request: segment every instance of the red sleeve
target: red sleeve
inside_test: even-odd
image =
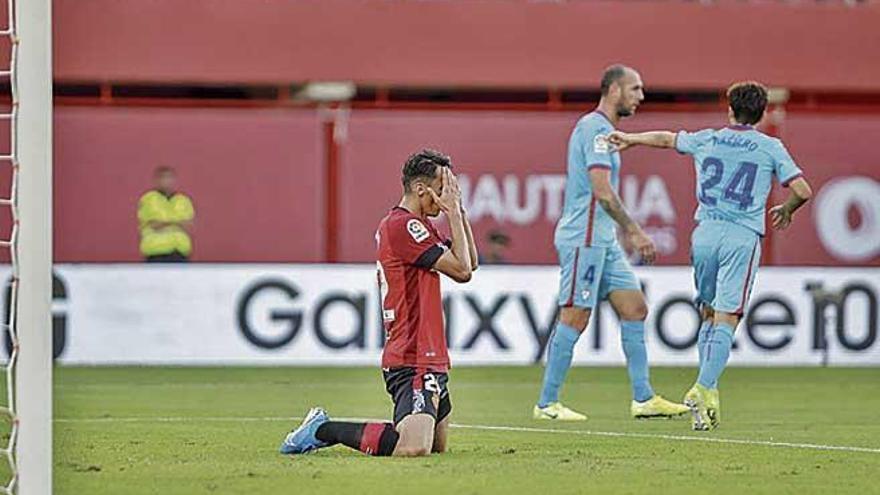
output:
[[[429,270],[445,251],[446,247],[436,233],[420,219],[413,217],[401,217],[393,222],[388,228],[390,246],[393,253],[406,263]]]
[[[452,248],[452,240],[439,231],[435,224],[429,222],[428,225],[429,230],[439,239],[442,244],[448,248]]]

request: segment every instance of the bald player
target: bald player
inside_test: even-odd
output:
[[[618,240],[618,231],[636,249],[643,260],[649,263],[655,258],[655,245],[624,207],[617,193],[621,167],[620,155],[607,139],[621,119],[633,115],[644,97],[643,84],[639,72],[621,65],[613,65],[606,70],[601,81],[601,99],[597,108],[580,119],[571,134],[568,147],[567,179],[563,213],[556,227],[554,243],[558,253],[561,272],[559,291],[559,320],[548,344],[547,360],[540,397],[533,409],[534,419],[557,420],[585,420],[586,416],[563,405],[559,400],[559,392],[571,364],[574,346],[587,326],[592,312],[600,301],[608,299],[621,322],[620,334],[632,389],[631,415],[636,418],[667,417],[681,416],[690,411],[685,405],[670,402],[655,394],[651,385],[644,337],[647,306],[639,283]]]

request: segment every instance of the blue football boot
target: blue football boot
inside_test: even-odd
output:
[[[309,412],[299,427],[287,434],[279,449],[280,453],[285,454],[306,454],[327,446],[328,444],[317,439],[315,434],[319,426],[330,420],[326,411],[319,407],[314,407]]]

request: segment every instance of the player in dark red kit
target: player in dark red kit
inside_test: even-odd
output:
[[[332,421],[322,408],[312,408],[300,427],[287,435],[279,451],[285,454],[302,454],[340,443],[370,455],[421,456],[445,451],[451,402],[447,387],[449,362],[441,302],[439,271],[460,283],[468,282],[477,266],[477,254],[470,225],[461,204],[461,194],[448,157],[433,150],[423,150],[409,157],[403,168],[404,197],[380,222],[376,235],[378,247],[378,280],[382,302],[382,315],[387,337],[381,363],[386,387],[394,402],[393,423],[361,423]],[[429,219],[438,215],[445,212],[451,231],[451,240],[443,237]]]

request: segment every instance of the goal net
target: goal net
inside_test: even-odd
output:
[[[51,207],[51,0],[5,0],[5,26],[0,31],[0,86],[5,89],[0,109],[0,226],[0,258],[9,263],[3,329],[7,357],[3,363],[5,374],[5,401],[0,408],[5,427],[0,436],[0,493],[31,495],[50,495],[52,486],[51,465],[52,402],[51,397]]]

